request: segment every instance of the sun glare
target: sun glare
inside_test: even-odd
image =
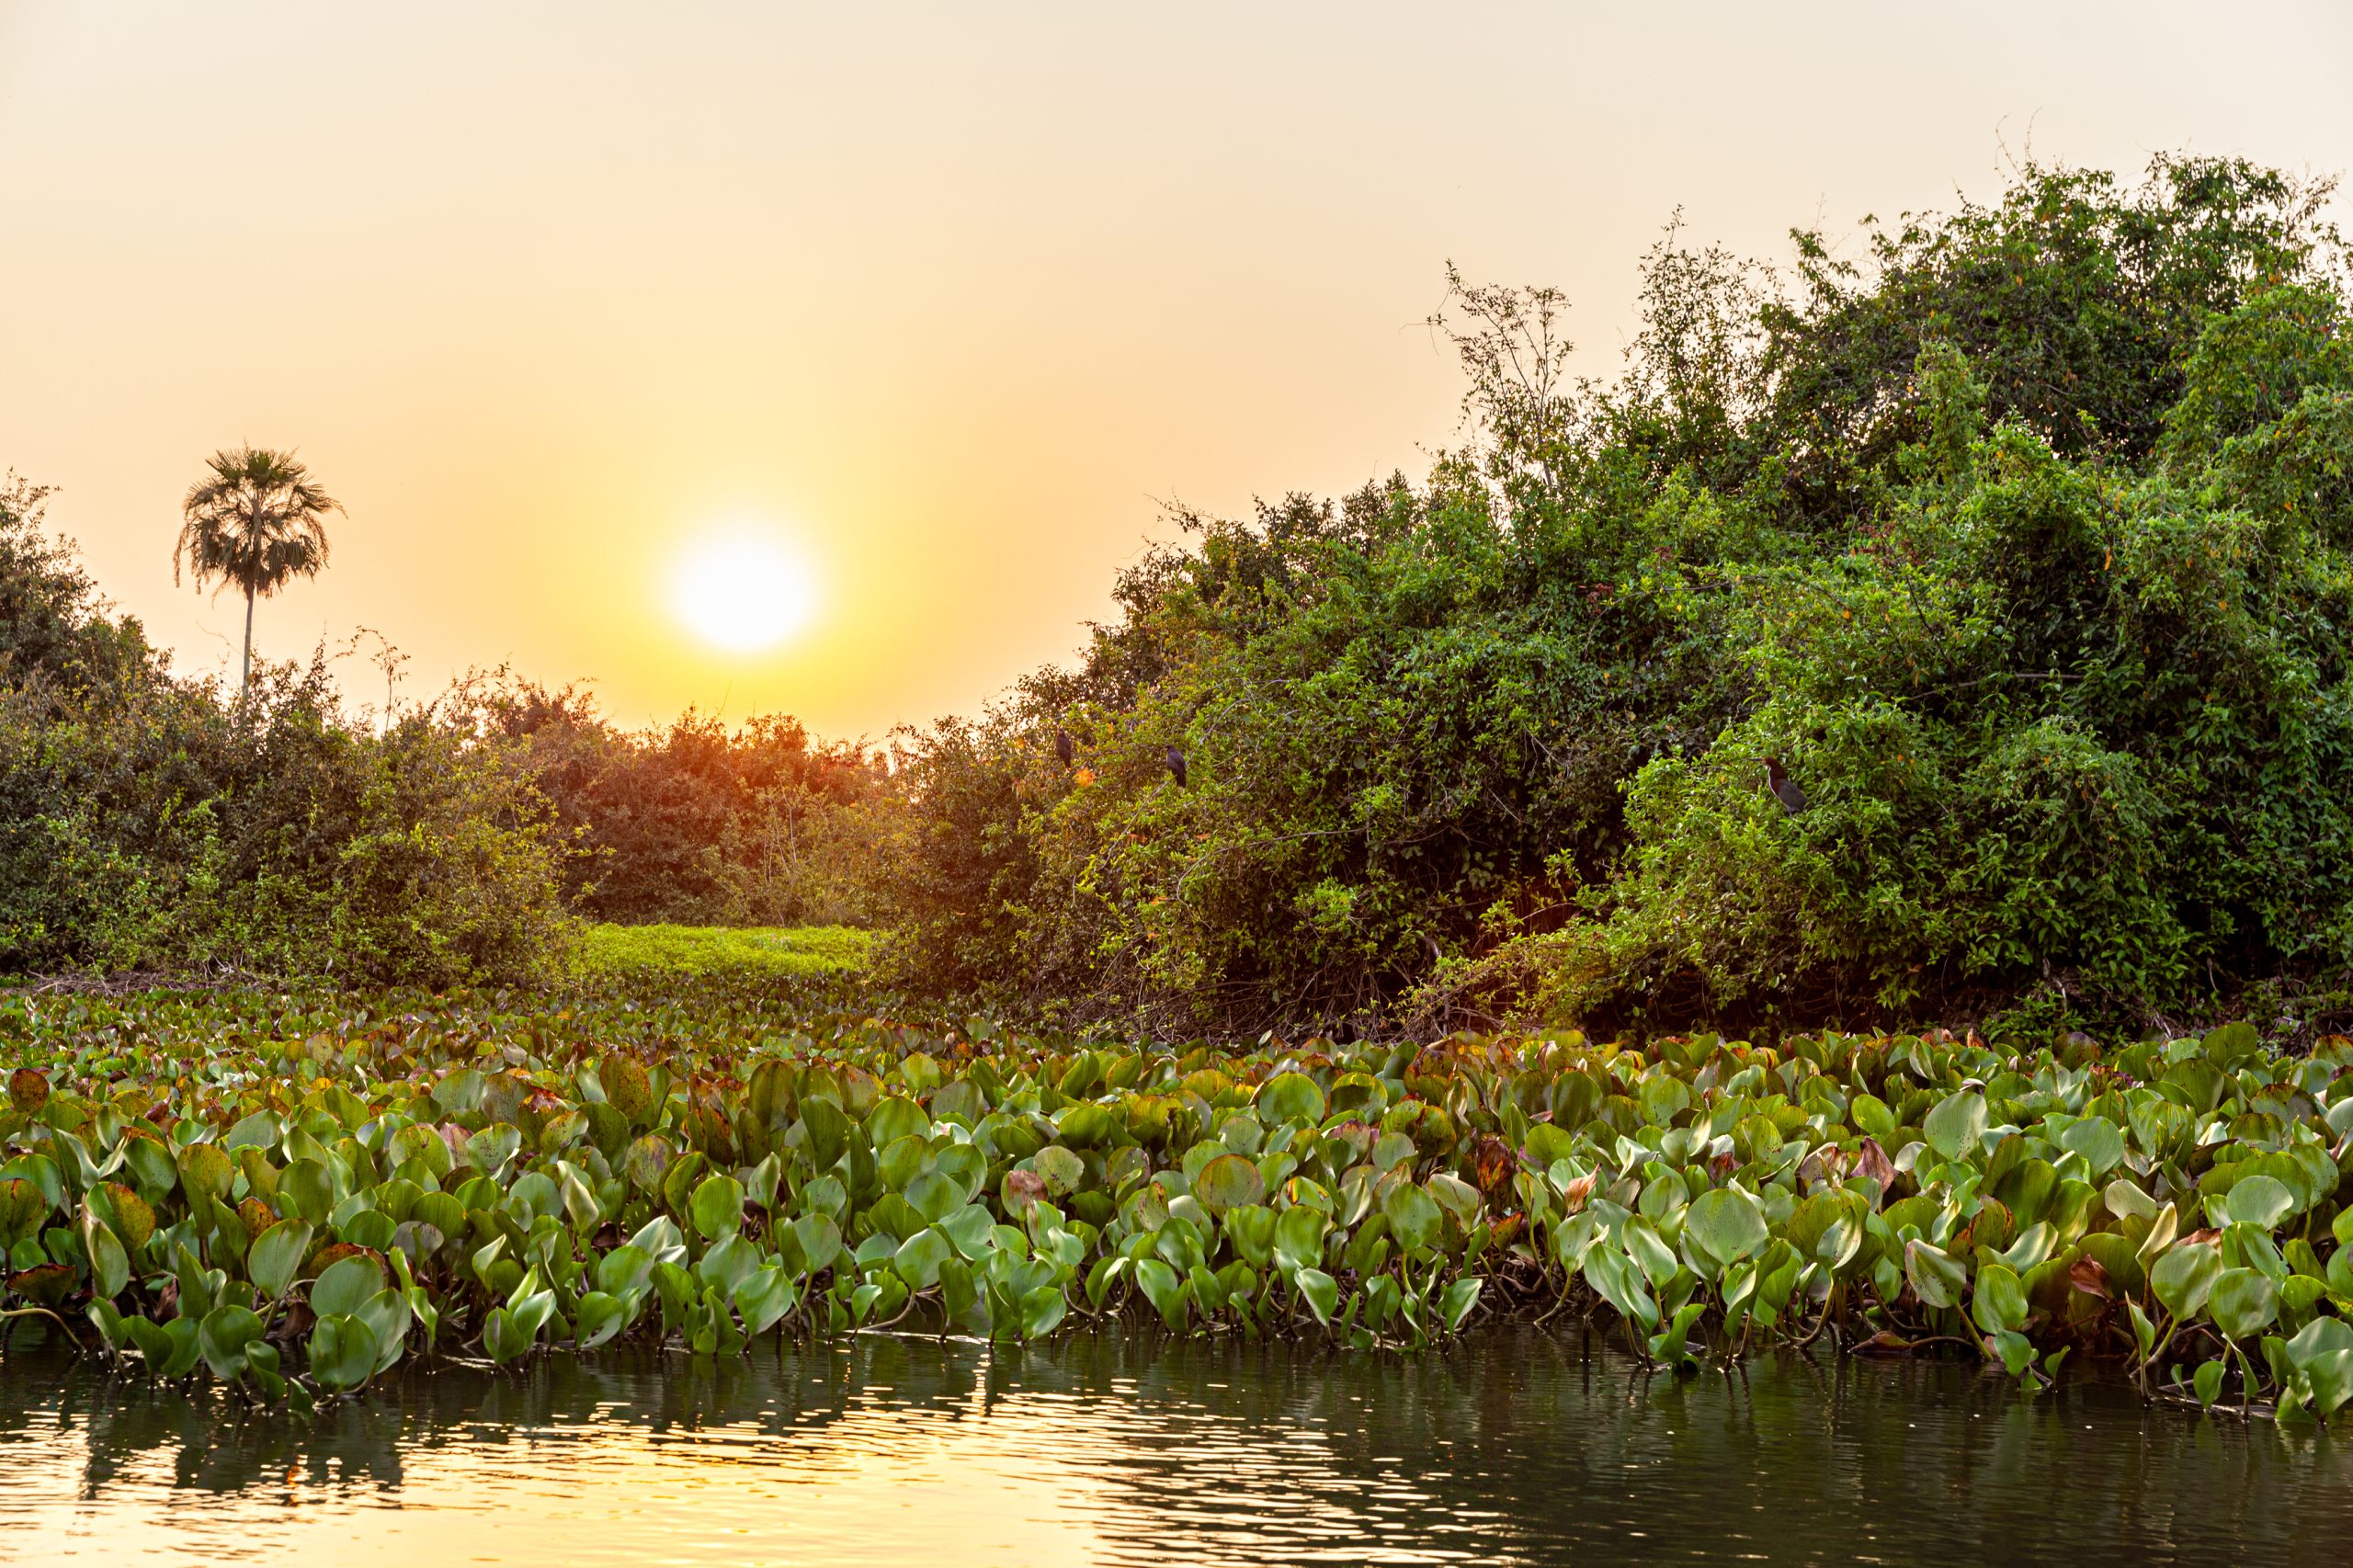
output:
[[[813,611],[813,585],[806,563],[770,532],[750,527],[711,533],[695,543],[680,560],[672,583],[672,608],[681,622],[705,642],[736,652],[758,652],[779,644],[800,628]]]

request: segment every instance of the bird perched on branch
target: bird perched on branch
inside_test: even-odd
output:
[[[1779,758],[1768,756],[1763,759],[1767,771],[1768,787],[1783,807],[1787,814],[1793,816],[1808,808],[1807,798],[1799,785],[1788,776]]]
[[[1061,764],[1066,767],[1073,763],[1074,756],[1074,743],[1066,731],[1057,730],[1054,744],[1055,753]]]
[[[1165,749],[1165,759],[1169,771],[1179,788],[1185,788],[1188,783],[1188,767],[1185,756],[1179,748],[1170,744]]]

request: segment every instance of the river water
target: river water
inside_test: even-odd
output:
[[[0,1562],[358,1564],[924,1564],[1437,1562],[1572,1564],[1715,1562],[1945,1563],[2342,1562],[2353,1539],[2353,1440],[2143,1406],[2130,1390],[2093,1375],[2030,1399],[1968,1368],[1779,1358],[1677,1381],[1570,1337],[1498,1329],[1415,1360],[1353,1357],[1296,1347],[1072,1340],[1029,1349],[882,1336],[719,1362],[679,1356],[555,1360],[512,1377],[449,1370],[395,1378],[309,1422],[118,1380],[50,1351],[17,1348],[0,1366]]]

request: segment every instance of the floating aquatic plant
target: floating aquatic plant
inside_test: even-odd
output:
[[[1976,1355],[2034,1387],[2073,1351],[2120,1360],[2148,1393],[2327,1416],[2353,1394],[2353,1214],[2336,1198],[2353,1127],[2353,1041],[2331,1038],[2306,1058],[2268,1054],[2247,1025],[2105,1052],[2084,1040],[2014,1053],[1947,1034],[1795,1037],[1772,1049],[1705,1036],[1628,1048],[1564,1034],[1215,1051],[1024,1039],[981,1021],[930,1030],[867,1018],[483,1002],[405,1010],[170,997],[6,1013],[15,1063],[0,1123],[0,1228],[10,1314],[43,1316],[165,1380],[199,1374],[299,1403],[355,1389],[407,1358],[517,1361],[629,1340],[726,1356],[769,1334],[819,1336],[882,1326],[1025,1339],[1088,1321],[1135,1332],[1323,1337],[1359,1350],[1427,1346],[1491,1310],[1581,1313],[1668,1368],[1781,1344]]]

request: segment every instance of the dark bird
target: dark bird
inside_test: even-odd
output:
[[[1055,754],[1062,765],[1067,767],[1073,763],[1074,756],[1074,745],[1072,738],[1066,731],[1057,730],[1054,744]]]
[[[1185,756],[1176,745],[1170,744],[1165,750],[1165,761],[1176,784],[1181,788],[1188,785],[1188,767]]]
[[[1768,756],[1763,759],[1768,774],[1768,786],[1788,814],[1793,816],[1805,810],[1808,804],[1807,798],[1798,784],[1787,775],[1779,758]]]

